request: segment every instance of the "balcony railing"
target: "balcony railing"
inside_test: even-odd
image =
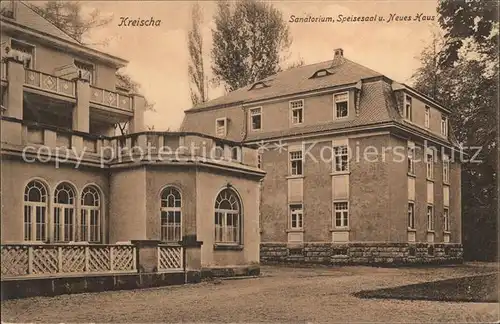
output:
[[[132,245],[79,244],[6,244],[1,246],[1,273],[3,278],[12,277],[34,276],[38,277],[51,276],[81,275],[111,273],[132,273],[137,271],[136,266],[136,247]]]
[[[190,163],[195,161],[228,167],[257,167],[257,150],[239,143],[215,138],[203,134],[183,132],[145,132],[113,137],[95,135],[16,119],[8,117],[1,117],[1,128],[10,131],[3,133],[2,143],[13,145],[12,149],[20,150],[27,149],[26,153],[35,154],[41,145],[63,154],[67,152],[70,158],[81,157],[90,162],[120,163],[139,162],[183,162]],[[68,150],[59,150],[64,147]]]
[[[95,87],[96,86],[91,86],[90,93],[91,91],[90,101],[98,104],[126,110],[132,110],[132,101],[130,96],[128,95],[121,94],[117,92],[107,90]]]
[[[38,71],[27,69],[25,71],[25,84],[42,90],[64,95],[66,96],[75,97],[75,88],[76,90],[75,82],[63,78],[48,74]]]

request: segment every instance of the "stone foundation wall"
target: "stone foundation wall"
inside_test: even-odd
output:
[[[5,280],[1,280],[1,300],[13,299],[40,296],[55,296],[59,295],[89,292],[98,292],[118,290],[126,290],[147,288],[174,285],[180,285],[188,283],[197,283],[201,282],[201,271],[187,271],[186,273],[182,272],[146,273],[118,274],[101,275],[77,276],[38,278],[20,278]]]
[[[225,277],[235,277],[256,276],[260,275],[260,266],[256,264],[254,265],[244,266],[212,267],[208,267],[202,268],[201,273],[201,278],[204,279],[208,278]]]
[[[276,264],[297,263],[301,264],[350,265],[360,264],[369,265],[382,265],[429,264],[463,263],[463,252],[462,245],[449,243],[445,244],[415,243],[347,243],[343,244],[335,243],[305,243],[301,245],[289,245],[286,243],[262,243],[260,247],[260,258],[261,264]]]

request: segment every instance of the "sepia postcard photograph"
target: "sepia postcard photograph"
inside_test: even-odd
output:
[[[0,4],[0,179],[1,323],[500,323],[499,246],[499,0],[348,0],[80,1],[2,0]]]

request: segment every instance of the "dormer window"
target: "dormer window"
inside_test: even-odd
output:
[[[317,71],[309,78],[314,78],[327,76],[333,74],[333,72],[327,69],[321,69]]]
[[[298,100],[290,101],[289,106],[290,104],[291,116],[291,121],[292,125],[302,124],[303,120],[303,114],[304,100],[300,99],[302,100]]]
[[[349,97],[347,92],[343,93],[334,95],[334,113],[335,119],[340,119],[349,117],[348,116],[348,110],[349,106],[348,101],[348,97]]]
[[[217,119],[216,120],[216,136],[221,137],[225,137],[227,133],[227,118],[219,118]]]
[[[15,57],[19,60],[23,62],[25,69],[33,69],[34,67],[34,46],[14,39],[12,39],[11,42],[11,49],[12,53],[11,55]]]
[[[79,77],[83,79],[88,80],[90,84],[93,84],[94,68],[92,64],[80,61],[74,60],[74,64],[76,67],[78,71]]]
[[[262,81],[260,81],[255,83],[254,83],[249,90],[252,90],[266,88],[270,86],[271,85],[266,84],[267,80],[266,82]]]
[[[262,127],[262,112],[261,107],[256,108],[250,109],[250,116],[251,130],[260,130]]]
[[[405,94],[404,107],[404,116],[406,120],[412,121],[412,99],[410,96],[406,95]]]
[[[441,119],[441,134],[446,137],[448,136],[448,118],[446,116],[442,116]]]

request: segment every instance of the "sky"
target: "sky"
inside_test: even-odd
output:
[[[436,7],[438,2],[433,0],[407,1],[273,1],[272,5],[281,11],[289,27],[293,41],[289,51],[289,58],[285,65],[303,58],[306,65],[332,59],[336,48],[343,48],[345,57],[383,74],[396,81],[409,83],[412,75],[420,65],[418,57],[425,46],[431,42],[432,33],[438,30]],[[187,47],[187,35],[191,24],[190,11],[194,2],[184,1],[80,1],[86,10],[99,9],[103,16],[113,17],[111,23],[92,32],[89,37],[93,43],[99,43],[106,39],[108,44],[93,46],[97,49],[126,59],[130,63],[123,70],[141,84],[143,94],[155,104],[155,112],[146,112],[145,122],[156,130],[177,130],[180,126],[186,109],[191,108],[191,103],[187,71],[189,59]],[[203,12],[202,31],[207,72],[210,72],[210,55],[213,21],[216,6],[215,2],[204,1],[200,3]],[[333,17],[335,23],[290,23],[291,15],[298,17]],[[160,20],[159,26],[119,26],[123,18],[135,19]],[[385,22],[337,22],[340,15],[347,17],[371,16],[384,17]],[[224,94],[223,88],[209,89],[209,100]],[[400,19],[389,21],[392,14]],[[410,21],[403,21],[405,16],[411,17]],[[420,13],[420,20],[413,19]],[[424,21],[422,17],[435,19]]]

